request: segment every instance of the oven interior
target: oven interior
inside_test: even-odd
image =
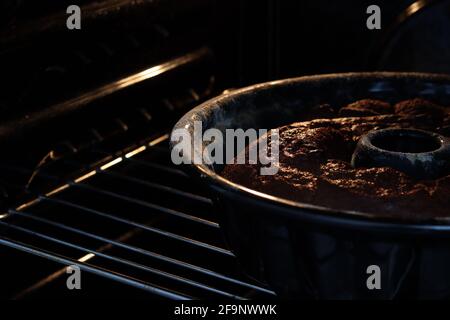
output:
[[[380,1],[383,11],[383,30],[365,29],[367,1],[344,1],[334,4],[323,1],[180,1],[174,0],[146,1],[117,0],[77,1],[83,13],[81,30],[67,30],[65,25],[67,1],[43,1],[9,0],[0,4],[0,64],[4,81],[0,96],[0,142],[3,152],[0,161],[0,297],[7,299],[123,297],[187,299],[196,298],[268,299],[276,296],[266,285],[247,278],[223,239],[210,194],[181,168],[172,165],[168,145],[168,134],[173,125],[186,111],[226,90],[264,81],[302,75],[350,71],[383,70],[450,72],[448,61],[450,48],[444,32],[450,23],[450,1]],[[66,290],[66,265],[79,265],[83,272],[82,290]]]

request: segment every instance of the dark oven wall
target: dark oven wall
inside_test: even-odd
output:
[[[444,72],[450,72],[448,66],[442,62],[449,57],[448,42],[443,32],[444,28],[448,30],[450,18],[448,1],[419,1],[407,0],[391,1],[387,0],[373,1],[348,0],[338,1],[310,0],[290,1],[264,0],[266,1],[239,1],[240,18],[233,18],[233,24],[238,21],[240,30],[236,36],[239,50],[234,70],[239,84],[255,83],[267,80],[310,74],[374,70],[390,70]],[[366,26],[367,6],[377,4],[381,10],[381,30],[369,30]],[[388,49],[395,52],[387,54]],[[429,48],[426,53],[424,46]]]
[[[300,1],[282,0],[181,1],[171,0],[147,1],[106,0],[100,1],[79,1],[80,6],[87,8],[82,29],[78,33],[65,30],[65,14],[64,9],[68,2],[59,0],[57,5],[49,1],[36,2],[27,0],[7,0],[0,5],[2,19],[0,45],[1,66],[4,73],[9,79],[8,90],[0,95],[0,111],[3,119],[10,116],[10,112],[2,112],[10,106],[16,111],[25,108],[38,108],[45,104],[55,103],[58,97],[69,97],[87,87],[105,79],[98,79],[100,74],[111,77],[117,76],[137,60],[144,50],[150,50],[146,55],[144,63],[156,61],[205,45],[213,49],[216,60],[215,70],[218,87],[235,87],[268,80],[310,74],[381,69],[436,71],[435,65],[442,67],[442,63],[434,63],[438,52],[443,62],[448,55],[448,46],[441,33],[430,28],[430,16],[435,17],[438,10],[442,15],[432,27],[439,29],[449,25],[448,11],[437,8],[430,14],[415,14],[424,17],[405,20],[418,20],[416,30],[434,30],[420,37],[407,36],[400,45],[414,61],[405,61],[404,51],[397,57],[391,55],[385,58],[389,62],[379,65],[383,51],[388,45],[381,40],[392,38],[404,28],[404,23],[398,23],[399,18],[409,10],[413,0],[388,1],[382,0],[376,2],[355,0],[331,1],[304,0]],[[114,47],[108,48],[113,40],[119,42],[122,36],[127,46],[132,46],[134,39],[125,39],[130,35],[138,40],[147,48],[137,50],[135,55],[101,69],[104,51],[115,51]],[[381,9],[382,30],[370,30],[366,29],[367,7],[376,3]],[[80,75],[77,59],[91,62],[93,77]],[[427,38],[428,52],[421,52],[415,59],[410,47]],[[419,11],[432,11],[423,8],[449,1],[427,0],[417,2],[422,6]],[[119,9],[100,9],[99,3],[111,3],[110,7]],[[433,44],[430,38],[446,43]],[[430,61],[426,66],[421,65],[424,59]],[[52,88],[52,92],[44,94],[48,88]],[[169,42],[165,37],[170,33]]]

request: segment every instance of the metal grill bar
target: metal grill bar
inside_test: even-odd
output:
[[[165,171],[182,177],[187,178],[188,176],[187,174],[180,170],[175,169],[161,164],[153,163],[149,161],[144,161],[137,159],[133,158],[129,158],[128,161],[132,162],[146,166],[163,171]]]
[[[23,244],[4,237],[0,237],[0,244],[50,260],[67,266],[71,265],[75,265],[79,266],[81,270],[87,271],[100,276],[125,284],[171,299],[180,300],[186,300],[194,298],[192,297],[186,296],[168,289],[149,285],[141,281],[128,276],[118,274],[112,271],[93,266],[89,264],[69,258],[50,253],[40,248],[36,248],[32,246]]]
[[[191,199],[197,201],[203,202],[208,204],[212,204],[211,200],[207,198],[190,193],[179,190],[166,186],[157,183],[145,181],[141,179],[133,177],[126,176],[122,174],[116,172],[108,171],[102,171],[99,173],[103,174],[116,177],[120,179],[128,180],[128,181],[147,186],[148,187],[174,194]]]
[[[127,245],[88,232],[75,228],[59,223],[51,221],[47,219],[38,217],[28,212],[22,211],[20,212],[13,209],[9,210],[10,217],[14,215],[40,222],[51,226],[82,235],[91,238],[101,241],[113,244],[119,246],[123,246],[127,249],[131,251],[148,254],[149,252],[143,249]],[[193,240],[193,242],[200,247],[208,249],[214,248],[216,252],[223,253],[229,256],[234,257],[234,256],[230,251],[219,248],[197,241],[169,233],[170,234],[175,236],[174,239],[182,239],[184,243],[191,244]],[[166,235],[167,232],[161,230],[143,225],[135,224],[140,226],[138,227],[145,230],[150,229],[158,230],[158,234],[162,235]],[[130,223],[130,227],[134,225],[134,223]]]
[[[225,249],[182,236],[175,234],[171,232],[165,231],[158,228],[152,227],[145,225],[104,213],[102,213],[96,210],[89,209],[83,211],[87,212],[92,213],[105,218],[113,220],[135,227],[140,228],[146,231],[176,240],[189,245],[199,247],[222,254],[228,256],[234,256],[230,251]],[[132,202],[143,205],[153,209],[157,209],[161,208],[160,211],[181,217],[182,214],[184,218],[187,215],[180,213],[176,212],[176,211],[133,199]],[[107,191],[99,190],[98,192],[103,194],[117,196],[118,199],[127,200],[127,198],[117,194],[108,192]],[[92,191],[97,191],[97,189],[89,187],[85,185],[78,184],[75,186],[81,186],[88,189]],[[190,218],[190,220],[197,222],[199,218]],[[211,226],[218,227],[211,222]]]
[[[45,196],[41,196],[40,199],[50,202],[57,203],[79,209],[80,210],[85,211],[110,219],[120,222],[125,223],[131,226],[142,228],[144,229],[146,226],[129,220],[120,218],[116,216],[104,213],[97,210],[93,209],[64,200]],[[180,217],[192,221],[217,229],[220,227],[217,223],[213,222],[193,216],[172,210],[175,213],[169,213],[177,217]],[[164,211],[165,214],[169,212]]]
[[[215,293],[225,297],[237,299],[243,299],[245,298],[220,290],[211,287],[192,280],[153,268],[149,267],[124,259],[116,257],[91,249],[87,248],[77,245],[55,238],[24,228],[0,221],[0,225],[3,225],[16,230],[56,243],[76,249],[82,251],[84,251],[95,256],[97,256],[132,267],[151,273],[176,281],[180,282],[205,290],[209,292]]]
[[[85,184],[81,184],[71,183],[72,186],[88,190],[92,192],[101,194],[105,195],[131,203],[137,204],[157,211],[189,220],[202,223],[214,227],[218,227],[216,223],[206,220],[171,209],[151,203],[119,194],[111,191],[103,190],[97,187],[93,187]]]
[[[83,231],[57,223],[48,220],[43,218],[36,217],[27,213],[11,210],[10,214],[30,219],[66,230],[115,246],[119,247],[153,258],[166,262],[194,271],[239,285],[258,291],[272,294],[271,291],[233,278],[225,276],[217,272],[194,265],[178,260],[143,249],[120,242],[106,238]]]

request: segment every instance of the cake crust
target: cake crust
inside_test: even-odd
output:
[[[365,99],[348,105],[335,112],[334,118],[319,119],[293,123],[279,128],[279,169],[277,174],[264,176],[259,174],[260,164],[228,164],[221,173],[225,178],[252,189],[294,201],[327,207],[332,209],[364,212],[386,217],[421,221],[439,217],[450,217],[450,175],[439,179],[418,181],[399,171],[388,167],[374,168],[353,168],[350,163],[352,154],[360,137],[371,130],[386,128],[413,128],[431,131],[447,136],[450,123],[449,111],[443,107],[422,99],[402,101],[392,106],[387,102]],[[258,143],[252,143],[245,152],[256,147]]]

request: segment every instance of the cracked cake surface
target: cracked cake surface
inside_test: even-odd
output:
[[[354,168],[350,163],[352,154],[360,137],[371,130],[387,128],[415,128],[435,132],[445,136],[450,136],[450,114],[447,108],[422,99],[413,99],[399,102],[393,105],[383,101],[365,99],[350,104],[335,111],[327,105],[322,105],[312,109],[308,118],[316,112],[319,119],[293,123],[279,128],[279,169],[276,175],[259,175],[260,164],[227,164],[222,173],[225,178],[249,188],[262,192],[298,202],[317,205],[337,210],[346,210],[370,213],[383,217],[391,217],[402,219],[424,220],[441,217],[450,217],[450,175],[432,180],[416,180],[401,172],[389,167],[363,168]],[[256,148],[258,143],[254,142],[244,152],[249,153],[249,148]]]

